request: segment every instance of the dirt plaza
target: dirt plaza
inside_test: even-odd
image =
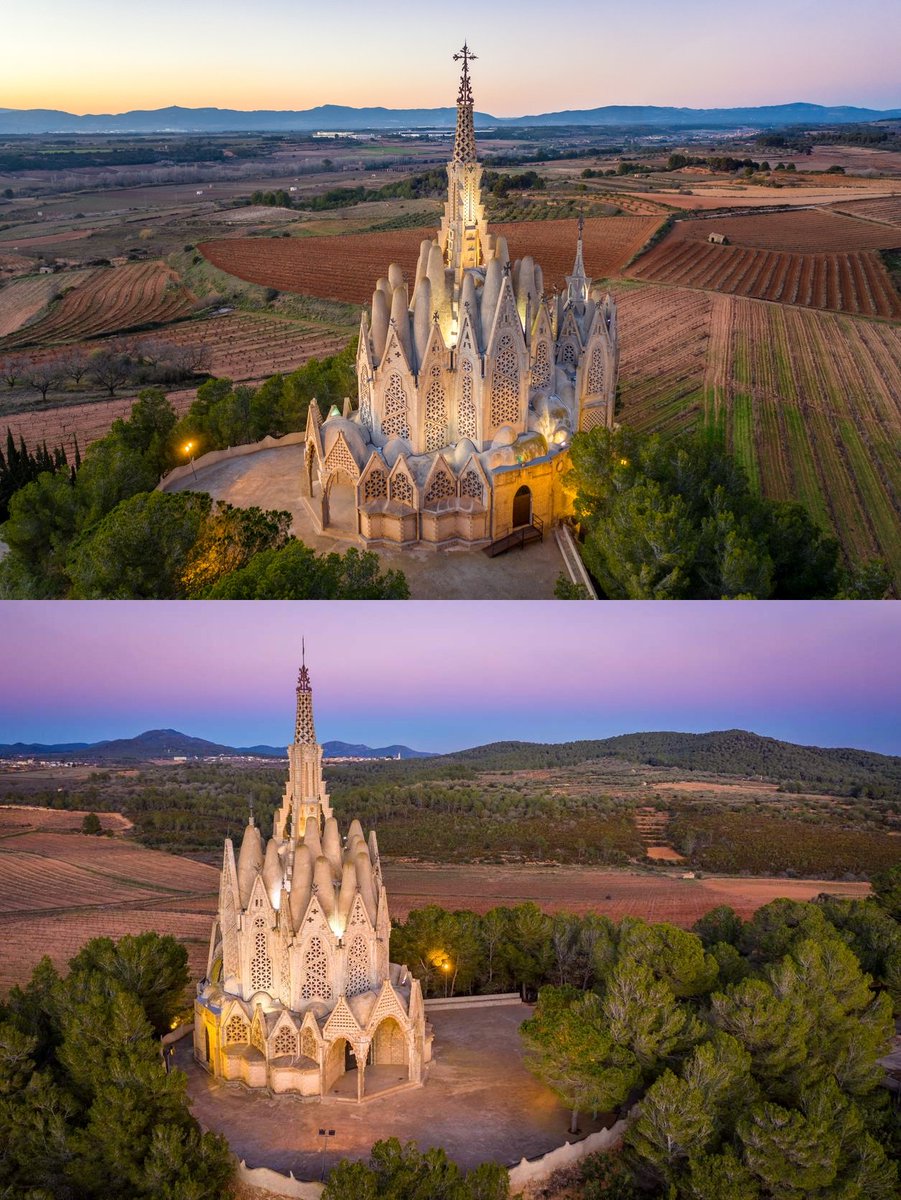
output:
[[[533,1013],[530,1005],[512,1005],[432,1011],[427,1015],[435,1031],[433,1058],[423,1087],[379,1094],[362,1105],[341,1097],[356,1094],[355,1086],[338,1089],[343,1094],[319,1101],[254,1092],[240,1084],[227,1084],[212,1078],[191,1059],[191,1038],[179,1041],[175,1063],[187,1073],[191,1110],[204,1127],[225,1135],[234,1153],[252,1167],[266,1166],[302,1179],[317,1179],[343,1158],[366,1159],[374,1141],[391,1137],[415,1141],[421,1149],[443,1147],[454,1161],[468,1170],[489,1159],[511,1166],[523,1157],[536,1157],[572,1138],[568,1133],[570,1115],[549,1090],[526,1070],[518,1026]],[[613,1116],[596,1120],[580,1116],[581,1135],[614,1123]],[[319,1129],[334,1129],[335,1137],[320,1138]]]

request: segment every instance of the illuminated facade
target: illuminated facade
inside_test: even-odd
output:
[[[322,747],[316,743],[310,677],[304,664],[299,673],[294,743],[289,747],[289,777],[280,810],[275,814],[273,834],[265,843],[251,815],[236,859],[231,839],[225,841],[218,910],[212,933],[207,973],[195,999],[194,1056],[218,1077],[276,1091],[322,1096],[336,1089],[361,1099],[375,1089],[419,1084],[430,1051],[420,986],[405,968],[389,962],[390,921],[375,832],[366,839],[358,821],[353,821],[342,839],[322,776]],[[355,1071],[355,1081],[341,1077]]]
[[[395,263],[377,283],[369,312],[362,315],[357,362],[358,406],[332,410],[325,420],[315,403],[309,412],[302,491],[321,529],[343,529],[370,543],[432,544],[483,543],[538,518],[548,526],[569,513],[562,482],[572,432],[612,424],[618,360],[616,313],[611,297],[594,294],[583,264],[581,221],[573,269],[564,292],[546,293],[541,266],[530,257],[511,262],[505,237],[490,234],[481,197],[482,166],[477,161],[468,47],[464,46],[453,157],[447,165],[448,191],[438,237],[422,241],[412,289]]]

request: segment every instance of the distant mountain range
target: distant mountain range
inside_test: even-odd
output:
[[[147,731],[133,738],[108,740],[93,743],[79,742],[52,744],[35,744],[17,743],[0,745],[0,759],[31,757],[50,760],[76,759],[93,763],[117,763],[188,757],[268,757],[282,759],[287,757],[286,748],[264,745],[236,748],[193,737],[171,729]],[[417,751],[401,745],[376,748],[336,741],[322,743],[325,757],[392,758],[410,759],[430,757],[428,753]]]
[[[417,774],[424,768],[430,777],[438,777],[445,766],[468,764],[476,771],[506,771],[565,767],[604,758],[616,758],[627,762],[694,772],[814,785],[816,789],[852,795],[856,788],[873,795],[901,795],[901,758],[854,748],[825,748],[801,746],[737,729],[697,734],[674,732],[646,732],[564,743],[499,742],[438,756],[399,745],[376,748],[337,741],[323,743],[325,757],[424,760],[419,767],[409,761],[404,769]],[[286,758],[285,748],[266,745],[231,747],[166,729],[148,731],[133,738],[86,743],[32,744],[20,743],[0,745],[0,760],[29,756],[47,760],[72,760],[107,765],[179,758],[244,757]],[[383,765],[393,776],[393,768]]]
[[[421,109],[357,108],[339,105],[323,105],[304,110],[243,110],[173,106],[152,110],[133,110],[125,113],[78,115],[51,109],[0,109],[0,134],[192,133],[290,131],[307,132],[324,131],[347,132],[370,130],[449,129],[455,125],[456,107]],[[683,107],[612,105],[500,119],[486,113],[475,113],[476,128],[523,126],[642,126],[688,128],[778,127],[839,124],[901,118],[901,109],[879,110],[849,106],[824,106],[801,102],[753,107],[692,109]]]

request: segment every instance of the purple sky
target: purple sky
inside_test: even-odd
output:
[[[737,727],[808,744],[857,746],[901,754],[901,605],[894,603],[534,603],[518,602],[322,603],[8,602],[0,606],[0,741],[93,741],[165,726],[229,744],[286,743],[293,729],[293,692],[303,635],[314,686],[318,737],[379,745],[397,742],[421,749],[446,750],[504,739],[563,741],[640,730],[705,730]]]

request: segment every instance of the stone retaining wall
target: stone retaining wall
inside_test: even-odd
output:
[[[171,484],[189,477],[198,467],[202,468],[214,465],[224,461],[245,456],[258,451],[305,443],[305,433],[295,432],[277,438],[270,435],[258,442],[245,444],[223,450],[211,451],[186,464],[174,468],[163,477],[155,490],[166,491]],[[301,486],[298,481],[298,493]]]
[[[611,1150],[620,1141],[628,1125],[627,1120],[620,1120],[610,1128],[600,1130],[575,1143],[566,1142],[561,1146],[534,1160],[522,1159],[519,1164],[509,1169],[510,1191],[512,1196],[528,1185],[546,1181],[555,1171],[574,1164],[594,1153]]]

